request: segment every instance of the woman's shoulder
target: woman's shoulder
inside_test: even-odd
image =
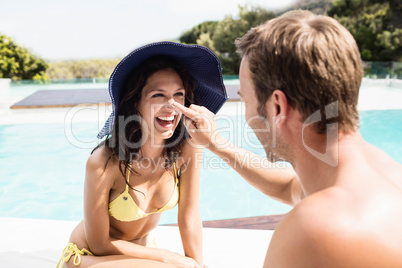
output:
[[[116,161],[110,152],[105,146],[106,145],[101,145],[95,149],[89,157],[86,165],[87,171],[94,172],[99,174],[103,174],[106,172],[110,171],[110,169],[115,169],[112,167],[116,165]]]

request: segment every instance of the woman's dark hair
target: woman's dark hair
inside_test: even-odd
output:
[[[195,81],[183,66],[182,66],[173,58],[165,56],[155,56],[148,59],[138,66],[129,76],[120,94],[120,100],[118,106],[117,113],[112,132],[107,137],[104,143],[112,158],[118,159],[120,171],[127,181],[126,175],[132,161],[139,160],[142,141],[141,119],[141,115],[139,111],[139,104],[141,100],[142,91],[146,84],[148,78],[157,71],[168,69],[173,69],[181,77],[185,91],[185,104],[187,107],[194,102]],[[182,119],[180,121],[176,128],[174,134],[166,142],[164,147],[165,167],[167,169],[172,166],[180,154],[183,143],[189,136],[183,124]],[[138,173],[131,167],[132,172]]]

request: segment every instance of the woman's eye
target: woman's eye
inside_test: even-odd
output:
[[[184,96],[184,92],[179,92],[174,95],[176,96],[182,96],[180,97]]]
[[[163,97],[163,94],[154,94],[156,95],[152,95],[152,98]]]

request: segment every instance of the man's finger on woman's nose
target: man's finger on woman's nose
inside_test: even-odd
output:
[[[169,102],[173,105],[187,117],[192,118],[198,116],[199,116],[199,114],[198,112],[186,107],[179,103],[174,101],[171,101],[173,102]]]

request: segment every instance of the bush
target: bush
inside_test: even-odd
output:
[[[91,78],[107,78],[109,77],[120,60],[116,59],[112,59],[110,60],[91,60],[69,61],[63,61],[51,63],[49,68],[46,73],[47,77],[52,80],[61,79]]]
[[[39,80],[43,80],[47,79],[45,72],[48,67],[47,62],[34,56],[30,54],[28,50],[20,46],[14,42],[11,38],[4,35],[0,35],[0,78],[10,78],[13,80],[32,79]]]

